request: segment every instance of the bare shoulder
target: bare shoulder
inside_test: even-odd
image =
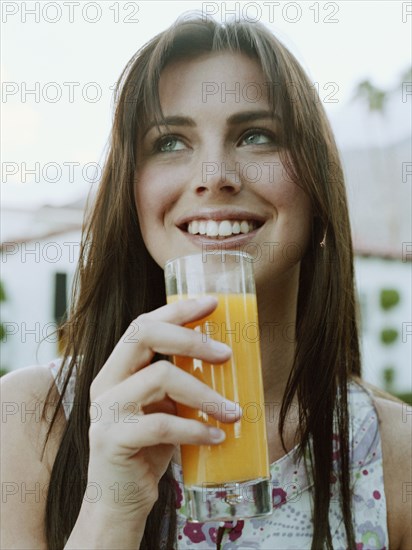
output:
[[[9,373],[0,379],[2,408],[2,428],[7,429],[7,424],[13,431],[17,429],[16,435],[24,435],[39,455],[43,447],[44,438],[49,427],[59,396],[52,374],[49,368],[45,366],[29,366]],[[60,408],[56,421],[55,428],[51,436],[50,444],[46,450],[45,458],[47,467],[51,467],[50,460],[54,454],[51,450],[55,441],[60,437],[65,424],[64,411]],[[45,410],[45,418],[43,418],[43,409],[50,387],[51,389],[50,400]]]
[[[1,547],[13,549],[30,548],[45,549],[47,546],[44,533],[44,526],[46,499],[51,470],[57,451],[65,422],[63,410],[59,411],[56,424],[43,455],[45,438],[58,396],[57,389],[53,390],[53,378],[49,368],[38,366],[20,369],[2,377],[0,383],[2,407],[1,430],[1,462],[2,504]],[[52,387],[51,402],[51,409],[43,419],[42,414],[45,398]]]
[[[390,548],[404,550],[412,548],[412,533],[411,529],[412,519],[411,505],[412,499],[412,408],[405,403],[397,402],[381,397],[374,397],[374,401],[378,415],[382,445],[385,492],[387,501],[389,535],[391,544]]]
[[[49,368],[45,366],[38,365],[34,365],[12,371],[2,377],[0,380],[3,397],[4,399],[4,392],[10,392],[16,395],[20,394],[31,395],[38,397],[40,392],[42,395],[50,386],[53,378]]]

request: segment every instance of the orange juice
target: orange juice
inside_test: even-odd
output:
[[[269,465],[265,418],[263,385],[262,381],[256,296],[252,294],[214,294],[218,299],[218,306],[210,315],[198,321],[185,325],[231,346],[232,352],[231,359],[222,364],[213,364],[187,357],[175,356],[173,363],[208,385],[228,399],[240,404],[243,410],[241,419],[233,424],[216,421],[209,413],[218,410],[219,404],[215,403],[205,402],[201,411],[179,404],[177,406],[179,416],[204,422],[224,430],[226,434],[225,442],[217,445],[182,445],[181,450],[184,481],[186,487],[229,482],[241,482],[261,478],[269,478]],[[168,303],[176,301],[178,296],[168,296]]]

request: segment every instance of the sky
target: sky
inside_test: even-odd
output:
[[[33,207],[46,201],[54,205],[73,199],[85,193],[100,171],[111,127],[113,104],[113,87],[126,63],[139,48],[153,36],[166,28],[183,12],[197,10],[223,23],[233,16],[261,21],[288,46],[301,62],[319,91],[320,97],[330,117],[338,117],[343,107],[351,100],[355,86],[362,80],[369,79],[377,86],[387,89],[396,89],[401,76],[411,64],[411,37],[412,3],[395,1],[285,2],[280,1],[238,2],[103,1],[21,2],[3,0],[1,4],[1,76],[2,80],[1,117],[1,196],[3,206]]]

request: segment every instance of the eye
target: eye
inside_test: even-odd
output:
[[[276,141],[275,136],[270,132],[265,130],[257,129],[251,129],[244,134],[240,140],[239,145],[259,145],[274,144]]]
[[[161,137],[157,139],[154,145],[154,149],[156,152],[163,153],[173,152],[185,149],[186,147],[182,140],[176,136],[172,135],[167,135]]]

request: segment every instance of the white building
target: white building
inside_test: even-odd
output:
[[[70,288],[79,253],[84,200],[61,208],[46,206],[32,210],[14,209],[2,209],[1,279],[6,298],[2,305],[1,321],[6,332],[1,344],[1,367],[10,370],[36,363],[43,363],[57,356],[57,322],[65,310],[69,297]]]
[[[385,369],[393,369],[393,391],[402,393],[412,392],[411,356],[412,328],[412,209],[412,119],[411,112],[412,98],[402,96],[404,88],[400,87],[388,95],[383,111],[370,111],[359,99],[347,105],[331,120],[341,154],[346,180],[354,246],[357,255],[355,263],[357,285],[361,306],[363,367],[364,377],[370,382],[382,387]],[[381,307],[381,292],[393,291],[399,295],[399,302],[388,309]]]
[[[412,326],[411,305],[412,301],[411,270],[411,262],[403,262],[399,259],[389,259],[372,256],[356,256],[355,263],[356,280],[361,309],[361,344],[363,364],[363,375],[365,379],[379,387],[384,387],[385,370],[392,369],[394,379],[391,389],[397,393],[411,393],[412,383],[411,367],[412,363]],[[399,302],[386,310],[381,307],[381,297],[382,291],[397,291],[399,298]]]

